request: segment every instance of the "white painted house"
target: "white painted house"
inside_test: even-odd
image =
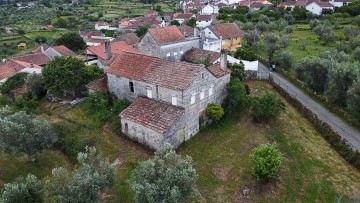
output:
[[[310,2],[305,6],[306,10],[307,10],[313,13],[313,14],[320,15],[322,14],[323,10],[329,9],[330,10],[334,10],[334,6],[328,2],[322,1],[314,1]]]
[[[196,27],[204,28],[208,26],[210,26],[214,19],[212,15],[203,15],[201,14],[196,16],[197,21],[196,23]]]
[[[353,0],[330,0],[329,3],[333,5],[335,7],[340,7],[345,6],[353,2],[351,1]]]
[[[118,29],[115,27],[111,27],[111,26],[110,24],[106,22],[100,21],[99,23],[98,21],[95,25],[95,30],[99,30],[97,31],[104,30],[114,30]]]
[[[200,13],[203,14],[217,14],[219,13],[219,9],[218,6],[213,5],[209,4],[207,5],[201,9]]]

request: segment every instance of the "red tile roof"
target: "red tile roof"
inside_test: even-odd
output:
[[[155,57],[137,54],[127,52],[123,52],[114,56],[108,63],[109,66],[108,73],[118,76],[128,78],[134,80],[143,81],[149,83],[159,85],[168,88],[178,90],[184,90],[190,86],[190,85],[196,76],[196,74],[205,66],[201,64],[193,64],[185,62],[178,62],[167,60],[162,59]]]
[[[148,98],[138,97],[135,101],[120,114],[121,119],[126,119],[150,129],[163,134],[184,112],[184,109],[179,107],[173,106],[172,105],[157,101]]]
[[[106,77],[102,77],[100,78],[99,78],[93,81],[86,85],[87,88],[94,91],[98,91],[100,92],[107,93],[108,91],[107,83],[107,79]]]
[[[98,26],[110,26],[110,24],[106,22],[101,21],[96,23]]]
[[[116,37],[116,41],[123,41],[127,44],[129,45],[133,45],[137,43],[138,41],[139,43],[140,38],[133,33],[128,33],[126,34],[121,36],[117,38]]]
[[[194,15],[191,13],[175,13],[174,16],[174,18],[181,19],[185,19],[185,20],[189,19]]]
[[[210,66],[207,68],[214,76],[219,78],[231,73],[232,72],[228,69],[225,71],[224,71],[220,68],[220,64],[215,64],[211,66]]]
[[[317,4],[321,7],[326,7],[324,8],[333,7],[333,5],[326,1],[314,0],[316,1],[312,1]]]
[[[31,54],[20,56],[13,57],[12,59],[25,62],[32,64],[40,65],[44,65],[48,63],[50,60],[51,59],[44,54],[42,53],[34,53],[36,54]]]
[[[0,66],[0,80],[11,77],[25,68],[30,68],[32,64],[24,62],[12,59],[7,59],[5,63],[1,65]],[[34,69],[35,68],[42,69],[42,67],[35,64],[33,64]]]
[[[212,21],[212,15],[197,15],[196,19],[198,20],[196,21]]]
[[[217,24],[209,27],[218,37],[222,36],[224,40],[225,39],[241,37],[242,33],[238,26],[234,23],[226,23],[224,24]]]
[[[103,44],[109,39],[103,39],[91,38],[86,41],[92,43],[98,43]]]
[[[164,27],[160,28],[150,28],[148,31],[150,34],[155,40],[159,45],[162,45],[180,42],[187,40],[185,38],[177,27],[173,25],[173,26]]]
[[[190,36],[194,36],[194,28],[191,27],[186,25],[183,25],[178,28],[180,31],[185,37]],[[197,29],[196,27],[195,29]]]
[[[119,52],[125,51],[133,53],[137,53],[140,51],[122,41],[118,41],[120,42],[110,42],[112,54],[121,53]],[[105,44],[98,46],[93,46],[86,48],[92,53],[100,58],[105,59],[107,58],[107,56],[105,52]]]
[[[104,36],[103,33],[94,31],[80,31],[80,35],[83,36],[91,37],[92,36]]]
[[[214,52],[206,50],[195,48],[193,48],[189,50],[183,55],[183,59],[189,62],[196,63],[200,63],[207,59],[208,56],[210,56],[210,63],[214,63],[216,60],[220,58],[221,54],[218,52]]]
[[[63,45],[59,45],[61,46],[51,46],[50,48],[54,49],[54,50],[60,54],[62,55],[60,56],[75,56],[78,54],[74,53],[74,52]]]

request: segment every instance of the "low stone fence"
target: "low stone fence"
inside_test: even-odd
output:
[[[300,102],[297,98],[296,93],[290,93],[289,89],[285,89],[281,87],[278,81],[274,81],[273,77],[269,76],[269,81],[273,86],[284,98],[288,100],[288,102],[304,115],[315,127],[321,134],[330,144],[342,157],[360,171],[360,152],[352,147],[348,142],[348,141],[343,138],[326,123],[323,121],[315,114]]]

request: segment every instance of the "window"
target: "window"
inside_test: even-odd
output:
[[[183,54],[185,52],[182,50],[181,49],[180,54]]]
[[[172,95],[172,105],[176,106],[177,104],[177,100],[176,95]]]
[[[213,86],[211,86],[209,90],[209,95],[210,97],[213,93]]]
[[[204,99],[204,91],[203,89],[200,93],[200,100]]]
[[[205,77],[203,72],[202,75],[203,80]]]
[[[128,125],[129,124],[125,123],[125,133],[128,133]]]
[[[194,104],[195,103],[196,95],[194,93],[191,97],[191,103],[189,104]]]
[[[174,52],[174,56],[177,56],[177,52]]]
[[[152,90],[149,88],[147,88],[147,96],[148,98],[152,98]]]
[[[168,54],[165,56],[170,57],[170,53],[166,53]]]
[[[131,92],[134,92],[134,86],[133,82],[129,82],[129,87]]]

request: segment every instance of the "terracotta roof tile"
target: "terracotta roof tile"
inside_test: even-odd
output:
[[[220,67],[220,64],[215,64],[206,68],[214,75],[214,76],[219,78],[231,73],[231,71],[227,69],[227,71],[223,71]]]
[[[178,28],[180,31],[185,37],[190,36],[194,36],[194,28],[191,27],[186,25],[183,25]],[[196,27],[195,29],[197,29]]]
[[[212,21],[212,15],[197,15],[196,19],[198,20],[196,21]]]
[[[100,92],[107,93],[108,91],[107,83],[107,79],[106,77],[102,77],[100,78],[99,78],[93,81],[86,85],[87,88],[94,91],[98,91]]]
[[[179,42],[187,40],[185,38],[180,31],[176,26],[167,26],[169,27],[155,28],[150,28],[148,31],[158,44],[161,45]]]
[[[42,53],[34,53],[36,54],[31,54],[20,56],[13,57],[12,59],[25,62],[32,64],[40,65],[44,65],[48,63],[50,60],[51,59],[44,54]]]
[[[121,36],[115,39],[117,40],[114,41],[123,41],[127,44],[129,45],[133,45],[137,43],[138,41],[139,43],[140,38],[138,37],[133,33],[128,33],[126,34]]]
[[[218,37],[222,37],[225,39],[232,38],[241,37],[242,32],[241,31],[238,26],[234,23],[227,23],[223,24],[217,24],[209,27]]]
[[[177,62],[144,55],[136,54],[127,52],[123,52],[114,56],[113,56],[109,63],[110,68],[108,69],[108,73],[122,77],[145,82],[158,85],[164,87],[177,90],[183,90],[189,87],[196,75],[205,65],[199,64],[193,64],[185,62]]]
[[[112,54],[121,53],[119,52],[125,51],[134,53],[138,53],[140,51],[136,49],[122,41],[118,41],[120,42],[110,42]],[[99,58],[106,59],[105,47],[104,43],[103,45],[97,46],[93,46],[86,48],[95,55],[97,55]]]
[[[214,63],[216,60],[220,58],[221,54],[218,52],[214,52],[206,50],[195,48],[193,48],[189,50],[183,55],[183,59],[189,62],[196,63],[200,63],[205,60],[206,60],[209,55],[210,57],[210,63]]]
[[[80,31],[80,35],[83,36],[91,37],[92,36],[100,36],[98,37],[103,36],[104,36],[103,33],[94,31]]]
[[[164,103],[150,99],[141,97],[138,97],[132,104],[123,111],[120,115],[122,119],[126,119],[136,123],[160,133],[164,133],[183,113],[184,109],[179,107],[173,106],[169,104]]]
[[[63,45],[59,45],[61,46],[52,46],[51,48],[55,50],[57,52],[63,56],[75,56],[78,54],[74,53],[74,52]]]
[[[106,22],[102,21],[95,23],[99,26],[110,26],[110,24]]]
[[[31,64],[26,62],[14,60],[15,59],[7,59],[5,63],[0,66],[0,80],[10,77],[14,75],[19,72],[25,68],[30,68],[31,66]],[[33,67],[36,68],[40,69],[43,68],[35,64],[33,64]]]

